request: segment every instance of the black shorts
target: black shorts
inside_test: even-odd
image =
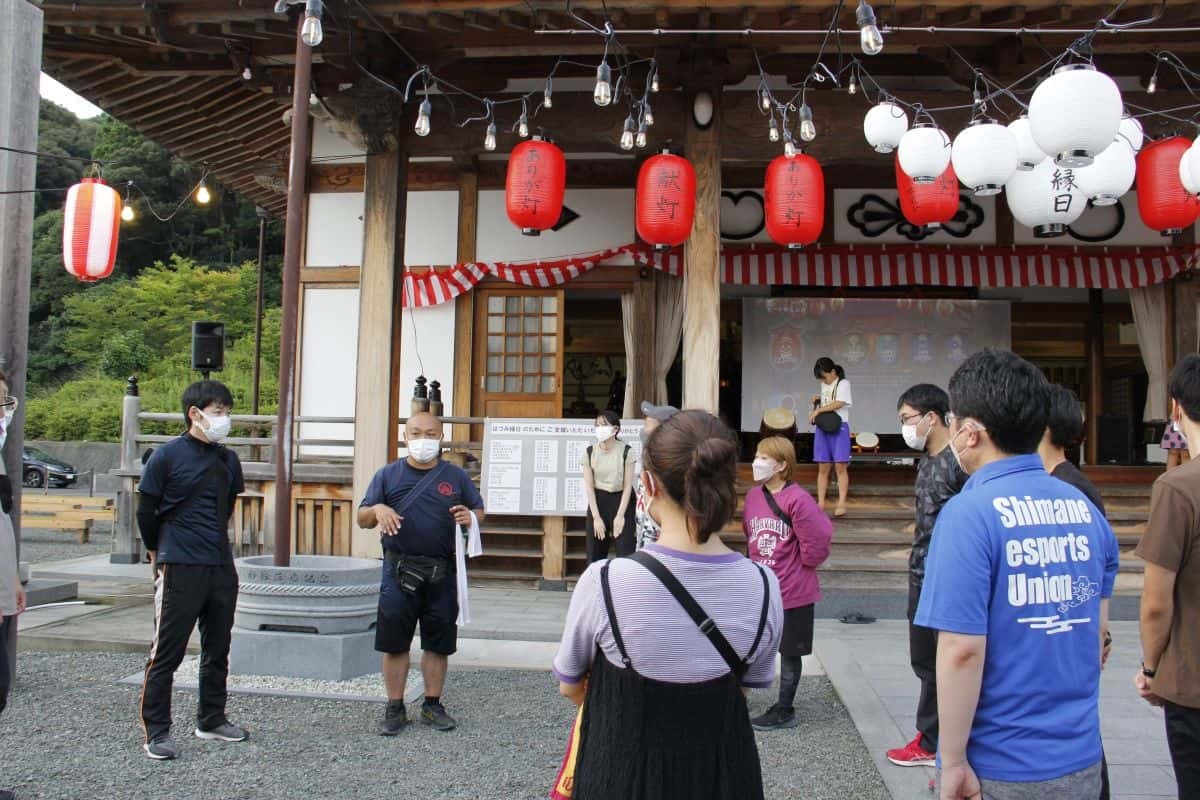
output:
[[[450,573],[437,583],[426,582],[415,595],[410,595],[399,588],[395,579],[395,560],[384,559],[375,638],[375,649],[380,652],[393,654],[408,653],[419,621],[422,650],[447,656],[456,653],[458,607],[456,574]]]
[[[779,649],[780,654],[787,657],[794,657],[812,654],[813,647],[814,615],[815,604],[811,604],[784,610],[784,627]]]

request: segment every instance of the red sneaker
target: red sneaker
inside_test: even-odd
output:
[[[921,734],[918,733],[915,738],[904,747],[890,750],[886,754],[889,761],[894,764],[903,767],[936,766],[936,754],[924,750],[921,746]]]

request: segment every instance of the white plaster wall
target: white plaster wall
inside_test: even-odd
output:
[[[355,379],[358,332],[359,290],[355,288],[305,288],[302,327],[299,403],[300,416],[354,417],[355,412]],[[300,438],[338,439],[353,440],[354,425],[342,423],[301,423]],[[351,456],[352,447],[307,446],[300,449],[300,456]]]
[[[437,306],[417,309],[404,309],[401,349],[401,374],[398,394],[401,417],[408,416],[416,376],[423,374],[429,381],[438,380],[441,384],[445,415],[452,415],[455,362],[455,303],[451,301]]]
[[[634,239],[634,189],[567,189],[564,204],[581,216],[558,232],[546,231],[537,237],[523,236],[507,217],[503,190],[480,191],[477,249],[477,259],[484,261],[525,261],[541,258],[552,258],[574,254],[585,254],[631,243]],[[615,264],[632,264],[631,258],[623,257],[609,262]]]
[[[363,251],[363,231],[364,193],[318,193],[309,195],[306,244],[305,267],[335,267],[360,265]]]
[[[832,223],[836,243],[893,244],[909,244],[992,245],[996,240],[995,217],[996,197],[975,197],[971,200],[983,209],[984,217],[981,225],[964,238],[953,237],[942,231],[937,231],[919,242],[914,242],[897,232],[894,226],[877,237],[868,237],[848,222],[847,212],[864,195],[871,194],[883,199],[895,209],[895,213],[899,215],[899,192],[894,188],[874,189],[835,189],[833,207],[826,209],[826,227]]]
[[[365,151],[353,145],[330,127],[324,121],[316,120],[313,125],[312,146],[311,158],[314,163],[361,163],[365,161]]]
[[[458,195],[457,190],[409,192],[407,200],[405,242],[405,264],[409,266],[450,265],[457,262],[458,232],[459,228]]]

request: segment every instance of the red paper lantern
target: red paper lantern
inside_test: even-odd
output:
[[[1147,227],[1158,231],[1165,236],[1172,236],[1181,232],[1196,221],[1200,208],[1196,198],[1183,187],[1179,174],[1180,161],[1192,143],[1188,139],[1176,136],[1145,145],[1137,156],[1136,180],[1137,184],[1137,199],[1140,216]]]
[[[638,178],[635,205],[636,229],[639,236],[657,250],[666,250],[681,244],[689,237],[692,228],[695,210],[696,177],[693,167],[686,159],[665,151],[648,159],[641,167]]]
[[[825,190],[822,167],[813,157],[803,154],[793,157],[779,156],[771,162],[767,169],[764,196],[766,230],[773,241],[791,248],[797,248],[814,243],[819,237],[823,226],[825,209]]]
[[[541,231],[552,228],[561,217],[565,191],[566,165],[563,151],[552,143],[536,137],[517,145],[511,153],[506,176],[506,209],[508,217],[527,236],[539,236]]]
[[[914,225],[921,226],[938,226],[951,220],[959,210],[959,182],[952,165],[947,167],[945,171],[931,183],[917,184],[903,171],[897,155],[895,162],[895,170],[900,208],[905,219]]]
[[[117,250],[122,202],[120,194],[99,178],[84,178],[80,183],[73,186],[68,191],[64,213],[63,256],[66,270],[81,281],[92,282],[109,276],[112,271]]]

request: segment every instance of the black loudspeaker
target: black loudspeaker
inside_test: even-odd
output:
[[[204,372],[223,370],[224,344],[224,328],[223,323],[211,322],[192,322],[192,369]]]
[[[1134,432],[1131,418],[1124,416],[1100,416],[1098,422],[1098,460],[1100,464],[1109,464],[1130,465],[1134,463]]]

